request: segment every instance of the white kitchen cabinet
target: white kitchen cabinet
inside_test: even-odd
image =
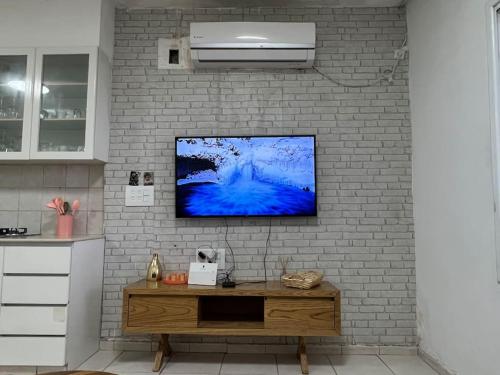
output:
[[[2,307],[0,323],[0,332],[5,335],[35,335],[46,336],[57,335],[64,336],[67,332],[67,306],[41,306],[37,305],[29,306],[14,306],[6,305]]]
[[[74,369],[99,349],[104,251],[104,239],[90,239],[73,242],[49,242],[37,243],[33,241],[15,243],[11,241],[2,243],[0,249],[0,354],[0,366],[66,366],[70,369]]]
[[[3,272],[6,274],[61,274],[66,275],[70,273],[71,259],[71,246],[56,246],[52,247],[46,246],[37,246],[32,245],[28,246],[9,246],[4,249],[4,265]]]
[[[107,160],[109,132],[109,115],[111,96],[110,89],[111,75],[108,60],[99,52],[97,47],[85,48],[36,48],[35,77],[31,145],[30,154],[30,159],[55,160]]]
[[[66,341],[64,337],[52,337],[48,336],[44,337],[14,336],[0,336],[0,364],[3,364],[2,358],[9,358],[9,362],[18,363],[26,363],[26,357],[30,357],[30,363],[37,363],[38,366],[53,366],[54,363],[64,363],[66,355]]]
[[[1,300],[2,304],[29,304],[52,305],[64,305],[68,304],[69,290],[69,283],[70,281],[68,276],[58,276],[16,275],[4,274],[2,286],[2,295]]]
[[[111,65],[105,54],[96,47],[49,47],[28,49],[0,49],[0,95],[5,91],[4,95],[0,97],[0,160],[21,160],[104,161],[108,159],[111,92]],[[13,79],[1,74],[3,65],[12,66],[17,69]],[[24,109],[22,117],[20,106],[24,97]],[[2,112],[2,97],[5,107]],[[22,69],[25,60],[26,68]],[[2,144],[3,133],[5,140]],[[5,117],[2,121],[2,113]]]
[[[25,160],[29,159],[30,138],[31,130],[33,87],[34,72],[35,50],[32,48],[12,48],[8,49],[0,49],[0,159],[5,160]]]

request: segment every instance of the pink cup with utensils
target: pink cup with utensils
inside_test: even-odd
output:
[[[71,215],[57,215],[56,234],[57,238],[70,238],[72,237],[73,229],[73,216]]]

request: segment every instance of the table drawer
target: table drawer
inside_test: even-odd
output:
[[[173,328],[183,327],[192,328],[197,327],[198,306],[196,297],[184,296],[133,296],[129,298],[128,315],[128,326],[135,327]]]
[[[4,274],[70,274],[71,247],[27,246],[7,246],[4,251]]]
[[[0,335],[66,335],[67,306],[0,306]]]
[[[0,337],[0,366],[64,366],[66,363],[65,356],[66,358],[65,348],[66,342],[64,337]]]
[[[265,328],[276,329],[300,329],[323,330],[334,330],[334,301],[329,298],[267,298],[265,304]]]
[[[64,305],[68,303],[69,285],[69,276],[4,276],[2,287],[1,302],[5,304],[60,304]]]

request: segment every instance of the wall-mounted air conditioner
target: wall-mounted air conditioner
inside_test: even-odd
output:
[[[195,68],[307,68],[313,65],[315,53],[315,23],[260,22],[208,22],[204,23],[190,23],[190,42],[191,58]]]

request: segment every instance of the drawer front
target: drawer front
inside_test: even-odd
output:
[[[69,276],[4,276],[2,287],[1,302],[5,304],[60,304],[64,305],[68,303],[69,285]]]
[[[3,269],[4,251],[4,247],[0,247],[0,304],[1,302],[2,290],[4,289],[2,288],[3,282],[3,278],[4,278],[2,274],[3,273]]]
[[[184,327],[189,328],[193,328],[197,326],[197,322],[198,310],[196,297],[172,296],[133,296],[129,297],[128,320],[128,326],[133,327],[175,328]]]
[[[69,274],[70,270],[71,247],[27,246],[11,246],[5,247],[4,262],[4,274]]]
[[[0,337],[0,366],[65,366],[65,346],[66,342],[64,337]]]
[[[274,329],[289,329],[334,330],[334,300],[327,298],[268,298],[265,303],[265,328]]]
[[[0,306],[0,335],[65,335],[66,331],[67,307],[57,306]]]

